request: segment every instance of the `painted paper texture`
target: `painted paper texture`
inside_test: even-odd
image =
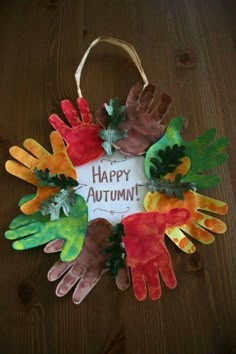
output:
[[[49,281],[55,281],[61,278],[56,288],[56,295],[61,297],[67,294],[70,290],[74,288],[72,298],[74,303],[77,304],[81,303],[108,270],[105,264],[107,257],[103,251],[109,244],[106,240],[109,236],[113,226],[105,219],[98,218],[89,223],[83,247],[81,252],[75,260],[71,262],[63,262],[59,259],[48,272],[48,277]],[[129,285],[129,277],[127,268],[125,267],[120,269],[116,277],[116,285],[121,290],[125,290]],[[56,240],[47,245],[44,250],[47,253],[59,252],[63,247],[64,240]]]
[[[141,301],[145,299],[148,291],[151,300],[155,300],[161,297],[161,286],[159,278],[159,273],[167,287],[172,289],[176,287],[177,283],[176,278],[174,273],[170,256],[164,241],[165,231],[166,227],[172,225],[179,226],[187,221],[190,215],[189,210],[182,208],[184,209],[172,209],[166,213],[153,212],[145,213],[139,213],[131,215],[123,219],[122,223],[124,227],[124,235],[123,240],[127,256],[127,263],[131,270],[131,274],[133,285],[134,293],[137,299]]]
[[[62,215],[59,220],[51,221],[48,216],[43,216],[39,211],[30,215],[19,215],[12,220],[9,226],[9,230],[5,232],[5,237],[10,240],[14,240],[12,246],[14,249],[19,251],[37,247],[56,239],[60,239],[64,240],[63,246],[60,255],[61,260],[65,262],[73,261],[81,251],[86,233],[88,220],[87,217],[87,206],[82,196],[76,195],[76,203],[72,208],[69,216]],[[24,197],[24,201],[32,197],[32,195]]]
[[[40,209],[41,201],[48,199],[49,196],[57,192],[58,188],[47,186],[40,186],[37,178],[34,172],[35,168],[45,171],[47,168],[50,173],[63,174],[68,177],[77,178],[75,169],[67,155],[64,143],[58,132],[52,132],[50,135],[50,139],[53,152],[52,155],[37,142],[33,139],[26,139],[22,145],[28,150],[28,152],[17,146],[10,147],[10,154],[18,161],[8,160],[5,165],[8,172],[36,186],[37,190],[36,196],[32,199],[22,204],[20,208],[23,213],[28,215],[33,213]]]
[[[147,211],[167,212],[173,208],[186,208],[190,213],[190,218],[181,227],[171,226],[167,226],[166,233],[171,240],[182,250],[187,253],[191,253],[195,252],[196,248],[192,242],[187,238],[185,233],[203,244],[211,244],[215,239],[212,233],[217,234],[221,234],[225,232],[227,228],[225,223],[221,220],[208,214],[208,212],[221,215],[225,215],[228,210],[227,204],[223,202],[197,193],[192,191],[186,191],[184,194],[184,199],[180,200],[175,197],[170,198],[163,193],[156,192],[154,193],[148,192],[144,200],[144,206]]]
[[[64,114],[71,127],[65,124],[56,114],[52,114],[49,118],[49,121],[54,128],[59,132],[65,141],[67,145],[67,152],[74,166],[82,165],[90,161],[94,160],[103,155],[104,151],[101,145],[103,141],[98,137],[98,132],[101,127],[100,125],[94,123],[87,103],[84,98],[78,98],[77,102],[80,114],[79,115],[73,105],[69,100],[65,100],[61,102],[61,107]]]

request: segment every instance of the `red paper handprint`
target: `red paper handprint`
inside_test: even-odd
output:
[[[153,212],[143,213],[137,213],[129,216],[123,219],[122,223],[124,227],[124,235],[123,240],[127,256],[127,263],[131,270],[131,274],[133,283],[133,287],[136,298],[141,301],[145,299],[147,295],[147,287],[149,292],[149,296],[151,300],[157,300],[161,295],[161,289],[158,271],[159,271],[164,282],[168,288],[174,288],[177,284],[170,256],[165,244],[164,241],[165,230],[167,225],[174,225],[179,226],[185,223],[190,216],[190,212],[186,209],[182,208],[183,209],[172,209],[166,213]]]
[[[81,117],[80,118],[78,114],[72,103],[68,100],[61,101],[61,107],[64,114],[66,118],[71,125],[71,128],[63,122],[56,114],[52,114],[49,118],[51,124],[61,135],[67,144],[67,152],[74,166],[82,165],[90,161],[94,160],[103,155],[104,151],[101,145],[102,141],[98,136],[98,132],[101,127],[100,125],[93,122],[91,114],[87,103],[84,98],[78,98],[77,101]]]

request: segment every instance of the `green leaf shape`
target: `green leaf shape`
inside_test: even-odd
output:
[[[103,251],[105,255],[109,255],[109,257],[106,262],[106,266],[108,267],[113,278],[117,275],[120,268],[124,267],[124,259],[126,255],[122,240],[122,236],[124,236],[124,228],[122,223],[119,223],[114,226],[112,230],[112,234],[107,239],[108,242],[112,242],[112,245],[108,247]]]
[[[166,149],[167,146],[172,147],[176,144],[179,146],[185,146],[185,156],[189,158],[191,162],[191,166],[188,172],[181,178],[182,182],[190,182],[195,183],[198,189],[203,189],[213,187],[219,183],[220,179],[217,175],[204,176],[204,173],[211,169],[220,165],[225,162],[228,156],[225,150],[228,145],[228,139],[224,138],[220,138],[214,141],[216,134],[216,129],[212,128],[208,130],[200,136],[189,142],[184,141],[181,136],[180,133],[183,127],[184,121],[182,117],[174,117],[169,124],[163,137],[149,148],[146,154],[145,161],[145,171],[147,178],[151,178],[152,159],[157,157],[158,151]]]
[[[113,150],[112,146],[115,142],[119,140],[127,137],[127,129],[119,130],[119,126],[121,123],[125,118],[125,106],[121,106],[119,103],[118,98],[113,98],[115,99],[110,99],[109,104],[109,105],[105,103],[105,108],[108,114],[108,122],[107,129],[100,129],[98,133],[99,137],[105,142],[102,145],[108,156],[112,156]]]
[[[151,165],[150,170],[150,174],[152,178],[160,178],[164,176],[169,173],[174,172],[178,165],[182,164],[181,163],[180,159],[184,157],[185,155],[185,146],[179,146],[175,143],[172,147],[168,146],[163,150],[161,150],[157,151],[156,157],[151,158],[150,161]]]
[[[5,237],[10,240],[15,240],[11,246],[16,250],[24,250],[34,248],[45,244],[56,239],[63,239],[64,241],[60,257],[63,262],[69,262],[74,260],[79,254],[82,248],[87,229],[88,221],[88,214],[87,205],[84,199],[79,195],[75,196],[76,201],[74,206],[71,209],[69,216],[62,215],[59,220],[50,221],[48,216],[43,216],[39,211],[30,215],[21,214],[13,219],[9,226],[9,230],[5,232]],[[25,202],[32,199],[32,195],[23,197],[20,202]]]
[[[50,221],[59,220],[61,211],[63,211],[66,216],[68,217],[72,207],[75,205],[76,201],[76,196],[75,191],[68,188],[66,188],[55,194],[50,196],[47,200],[43,201],[41,204],[40,210],[43,216],[50,215]]]
[[[157,191],[161,193],[165,193],[168,197],[176,196],[178,199],[183,200],[184,198],[183,192],[184,194],[184,192],[189,190],[196,191],[197,187],[194,183],[187,182],[183,182],[182,179],[183,176],[181,174],[177,174],[174,181],[172,182],[166,179],[151,179],[151,180],[148,186],[149,187],[149,191],[153,193]]]
[[[72,178],[71,177],[67,177],[63,174],[52,174],[50,173],[48,168],[45,169],[45,171],[36,169],[35,167],[34,172],[34,173],[38,180],[40,186],[49,186],[58,187],[61,189],[68,188],[72,188],[78,186],[78,182]]]

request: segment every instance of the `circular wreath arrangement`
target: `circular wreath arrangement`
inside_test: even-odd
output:
[[[161,288],[159,273],[168,288],[175,288],[177,284],[170,256],[164,240],[165,234],[185,253],[194,253],[196,248],[187,235],[205,244],[211,244],[214,240],[213,234],[221,234],[227,230],[224,222],[212,216],[208,212],[224,215],[228,212],[226,203],[202,195],[197,191],[215,186],[220,180],[218,176],[206,174],[209,170],[222,164],[227,158],[226,149],[229,141],[225,138],[215,139],[216,129],[210,129],[192,141],[185,141],[181,135],[184,124],[182,116],[173,118],[166,128],[161,122],[172,100],[168,94],[164,93],[159,94],[159,104],[152,109],[156,87],[148,82],[137,53],[131,45],[123,41],[109,37],[100,37],[93,41],[85,53],[75,75],[78,88],[78,112],[69,100],[61,101],[61,107],[69,126],[54,113],[48,119],[55,130],[49,135],[53,153],[49,152],[33,139],[26,139],[23,143],[23,148],[16,146],[10,147],[10,154],[15,160],[6,161],[6,171],[36,186],[36,194],[24,196],[19,203],[22,214],[14,218],[5,234],[6,239],[14,240],[12,247],[17,250],[23,250],[45,245],[45,253],[60,252],[60,258],[48,272],[48,279],[52,281],[60,279],[56,289],[56,296],[63,296],[74,287],[73,302],[78,305],[87,295],[106,272],[110,271],[119,289],[124,290],[130,285],[130,272],[135,296],[139,300],[144,300],[149,292],[150,300],[155,300],[161,297]],[[121,106],[117,98],[112,99],[97,111],[93,119],[86,101],[81,94],[80,83],[82,69],[92,47],[101,42],[106,42],[121,47],[130,55],[142,78],[144,84],[136,83],[129,92],[125,106]],[[88,199],[95,205],[102,200],[102,192],[106,203],[118,201],[123,205],[128,201],[136,200],[131,207],[118,211],[95,208],[103,213],[117,214],[118,222],[112,223],[103,217],[95,218],[88,208]],[[121,190],[105,190],[93,191],[97,180],[102,184],[115,181],[123,185]],[[97,163],[97,171],[92,165],[92,180],[87,197],[82,192],[89,178],[85,168],[92,162]],[[132,177],[135,181],[131,191],[125,187],[130,186],[131,166],[135,167],[139,159],[143,175],[141,179],[134,173]],[[119,169],[107,167],[119,162]],[[100,166],[102,161],[106,161],[106,168],[102,170]]]

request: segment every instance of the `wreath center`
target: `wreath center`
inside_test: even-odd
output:
[[[88,206],[89,214],[89,220],[99,217],[109,217],[109,221],[114,224],[120,222],[123,216],[125,216],[131,213],[144,211],[143,204],[144,197],[147,192],[147,179],[144,170],[144,156],[125,156],[118,151],[115,151],[111,157],[106,156],[81,166],[77,167],[77,172],[79,187],[77,191],[85,200]]]

